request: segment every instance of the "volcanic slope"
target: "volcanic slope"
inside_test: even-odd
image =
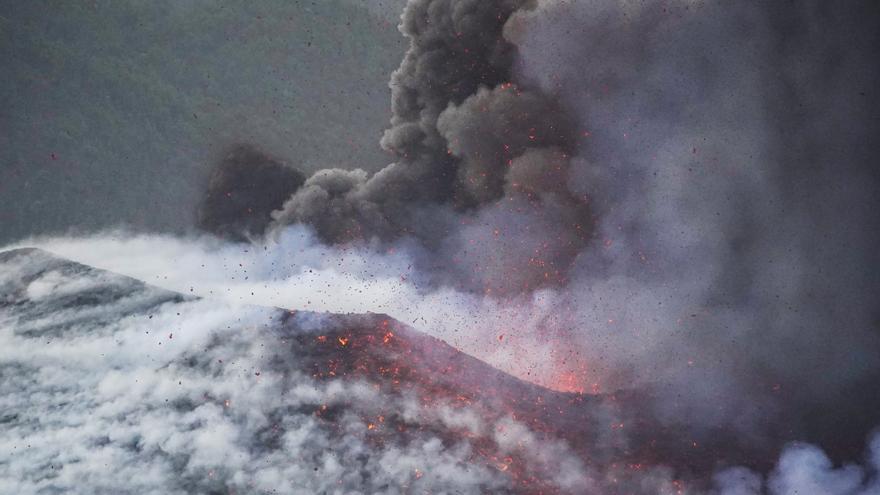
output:
[[[755,459],[757,454],[717,431],[698,443],[680,429],[648,419],[650,398],[629,393],[596,396],[556,392],[517,379],[386,316],[322,314],[252,306],[241,306],[169,292],[130,278],[65,260],[35,248],[0,252],[0,493],[495,493],[652,493],[675,488],[673,479],[704,479],[718,464]]]

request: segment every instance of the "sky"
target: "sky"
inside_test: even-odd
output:
[[[212,167],[228,148],[241,143],[250,144],[294,167],[307,171],[334,166],[375,170],[389,161],[377,144],[390,117],[388,81],[406,46],[396,27],[399,3],[330,0],[245,3],[189,1],[0,2],[0,108],[0,202],[0,243],[36,234],[87,231],[121,225],[149,231],[182,232],[192,228]]]

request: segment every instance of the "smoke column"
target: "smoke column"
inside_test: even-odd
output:
[[[502,34],[510,14],[533,6],[533,2],[519,0],[487,1],[410,1],[401,19],[401,30],[410,40],[410,50],[391,80],[393,117],[381,145],[396,155],[398,160],[370,177],[360,170],[329,169],[315,173],[275,216],[277,228],[296,222],[312,225],[322,240],[331,243],[376,239],[386,242],[409,236],[429,251],[427,265],[442,265],[438,279],[472,290],[507,293],[525,291],[562,282],[576,254],[586,245],[590,227],[586,196],[575,196],[565,183],[572,153],[578,140],[572,117],[546,93],[512,82],[515,48]]]
[[[578,117],[592,137],[576,151],[582,161],[571,167],[571,189],[589,194],[600,221],[595,242],[579,257],[565,295],[579,308],[576,323],[591,363],[603,362],[622,384],[643,379],[671,386],[664,412],[677,421],[686,418],[697,423],[728,421],[761,438],[792,434],[823,442],[833,450],[859,456],[864,433],[878,423],[878,275],[866,267],[878,266],[878,221],[872,206],[877,200],[877,67],[864,61],[877,49],[877,7],[864,2],[846,6],[814,2],[796,4],[724,5],[708,2],[545,2],[539,10],[519,14],[512,23],[521,57],[517,75],[553,95]]]
[[[293,223],[310,224],[325,243],[397,245],[411,253],[424,283],[483,295],[519,311],[535,345],[561,341],[575,348],[561,357],[585,384],[601,381],[603,388],[656,387],[661,398],[657,413],[674,423],[729,424],[759,438],[809,436],[851,456],[876,418],[878,369],[877,275],[864,268],[877,265],[875,144],[877,70],[864,59],[879,44],[872,24],[877,10],[863,2],[846,8],[819,3],[726,6],[707,2],[521,1],[410,1],[400,26],[412,45],[392,80],[394,117],[381,143],[398,159],[377,174],[334,169],[317,172],[274,214],[276,230]],[[835,427],[843,416],[852,427]],[[484,326],[498,317],[483,315]]]
[[[213,171],[206,194],[200,206],[197,224],[200,229],[220,237],[240,241],[263,236],[271,221],[271,212],[278,208],[285,200],[303,184],[305,178],[301,172],[276,161],[249,145],[240,144],[231,148]]]
[[[880,231],[874,207],[877,198],[878,72],[869,55],[878,52],[877,7],[864,1],[845,5],[818,1],[733,5],[695,1],[614,1],[412,0],[400,22],[411,48],[392,80],[393,120],[381,143],[396,161],[372,176],[361,170],[325,169],[309,177],[272,216],[271,237],[244,255],[239,247],[211,247],[235,272],[236,282],[209,280],[203,288],[219,293],[225,283],[236,298],[291,307],[302,298],[329,299],[335,312],[377,307],[521,377],[564,390],[607,392],[638,390],[648,398],[639,414],[686,429],[696,445],[720,427],[776,457],[790,440],[816,442],[831,457],[803,444],[787,448],[776,466],[757,465],[769,478],[744,470],[725,471],[715,480],[720,493],[823,493],[872,493],[876,482],[859,469],[836,470],[834,462],[859,460],[880,408],[878,314]],[[186,259],[184,251],[206,248],[168,242],[165,259],[205,260],[204,252]],[[198,269],[174,280],[199,287]],[[152,239],[140,248],[146,256],[158,256]],[[129,240],[112,248],[131,257]],[[46,244],[63,255],[67,240]]]

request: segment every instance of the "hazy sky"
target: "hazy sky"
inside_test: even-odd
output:
[[[0,244],[36,234],[122,225],[154,231],[181,231],[191,226],[211,166],[232,143],[250,143],[281,160],[307,171],[327,167],[378,169],[389,160],[377,144],[390,116],[389,74],[398,65],[406,45],[396,26],[400,0],[371,2],[356,0],[234,2],[174,1],[12,2],[0,1],[0,199]]]

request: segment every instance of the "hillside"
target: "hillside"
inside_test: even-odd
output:
[[[0,492],[157,493],[579,493],[608,483],[624,491],[643,485],[647,475],[663,486],[669,485],[668,468],[690,477],[704,477],[722,460],[759,463],[752,450],[730,435],[714,432],[706,446],[640,414],[651,398],[630,393],[595,396],[555,392],[515,378],[384,315],[334,315],[220,303],[155,288],[139,281],[58,258],[42,250],[22,249],[0,253],[0,411]]]

